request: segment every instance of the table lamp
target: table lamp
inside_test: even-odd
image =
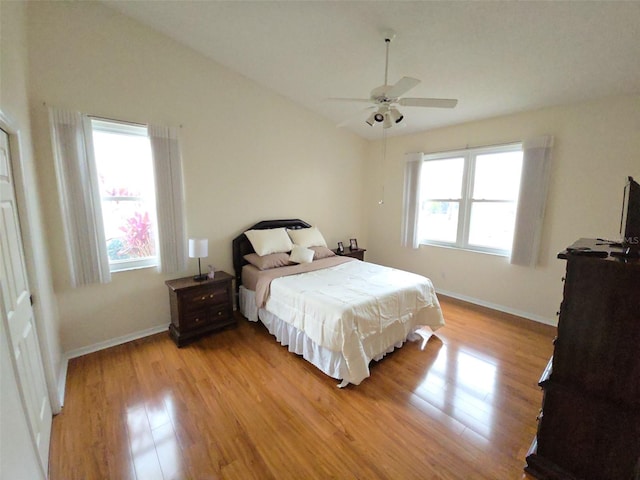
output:
[[[207,279],[207,275],[203,275],[201,271],[200,259],[208,256],[208,239],[189,238],[189,258],[198,258],[198,275],[194,277],[194,280],[199,282]]]

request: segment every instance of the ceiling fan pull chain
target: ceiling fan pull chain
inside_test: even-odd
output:
[[[383,205],[385,201],[385,180],[384,169],[386,162],[387,140],[387,134],[386,129],[383,128],[383,133],[382,152],[380,164],[380,171],[381,191],[381,195],[377,205]]]

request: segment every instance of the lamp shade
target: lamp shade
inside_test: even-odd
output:
[[[191,238],[189,241],[189,258],[202,258],[208,256],[208,239]]]

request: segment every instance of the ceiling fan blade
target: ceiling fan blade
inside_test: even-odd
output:
[[[388,98],[397,98],[401,96],[408,91],[413,88],[420,83],[420,80],[414,78],[408,77],[403,77],[385,93]]]
[[[448,99],[426,98],[402,98],[397,102],[402,106],[430,107],[439,108],[453,108],[457,105],[458,99]]]
[[[361,102],[371,103],[371,99],[351,98],[337,98],[334,97],[326,99],[332,101],[349,102]]]

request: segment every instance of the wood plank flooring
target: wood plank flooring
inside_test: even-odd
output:
[[[420,351],[420,342],[408,343],[371,366],[371,376],[360,385],[338,390],[337,383],[275,341],[261,324],[250,323],[239,315],[239,326],[202,339],[179,350],[164,333],[70,360],[63,412],[54,418],[50,458],[50,480],[270,479],[529,479],[522,470],[526,453],[536,432],[536,416],[541,405],[541,392],[536,383],[551,354],[555,328],[441,297],[446,323]]]

